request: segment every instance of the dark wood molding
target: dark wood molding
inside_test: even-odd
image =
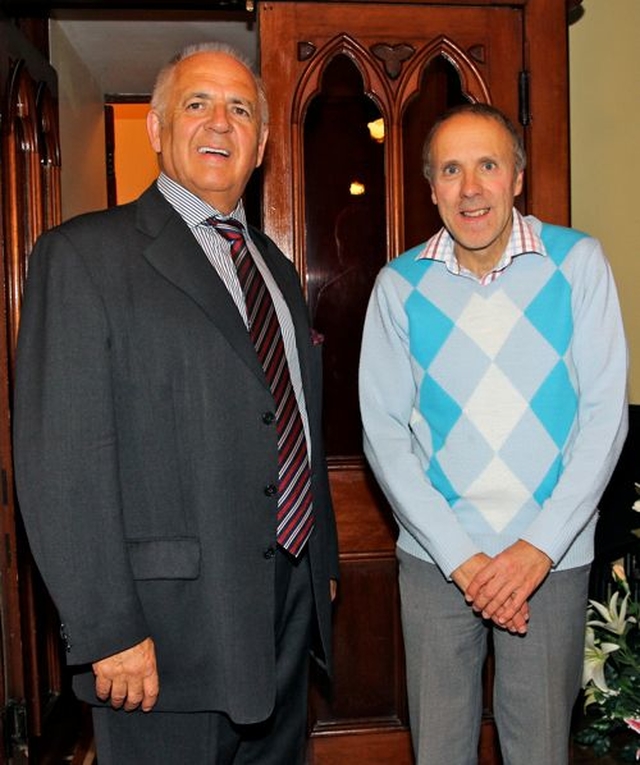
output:
[[[259,0],[0,0],[0,9],[7,17],[48,17],[53,9],[80,10],[130,10],[134,9],[147,10],[180,10],[187,11],[226,12],[244,17],[248,14],[253,18]],[[385,0],[390,3],[429,4],[424,0]],[[572,11],[582,4],[582,0],[566,0],[567,10]],[[458,0],[458,4],[477,4],[477,0]],[[346,0],[348,2],[372,3],[378,0]],[[324,2],[344,2],[345,0],[324,0]],[[323,0],[303,0],[308,3],[320,2]],[[518,4],[525,5],[528,0],[519,0]],[[514,0],[505,0],[505,4],[511,2]]]
[[[40,17],[48,17],[53,10],[115,10],[200,11],[217,14],[222,13],[230,14],[230,18],[244,18],[248,16],[254,17],[256,1],[250,0],[67,0],[0,0],[0,11],[10,18],[31,16]]]
[[[179,15],[201,12],[204,16],[222,21],[241,21],[251,24],[255,22],[258,0],[0,0],[0,14],[11,20],[42,55],[49,58],[48,20],[53,10],[104,11],[114,14],[123,13],[132,14],[141,13],[145,16],[150,12],[156,14],[168,14],[167,20],[179,20]],[[565,0],[567,11],[567,23],[571,24],[578,20],[584,12],[581,0]],[[420,4],[427,5],[435,0],[385,0],[389,3]],[[510,4],[526,5],[529,0],[493,0],[493,5]],[[476,4],[478,0],[454,0],[454,4],[464,5]],[[378,0],[346,0],[353,3],[374,3]],[[322,0],[302,0],[306,3],[322,2]],[[324,0],[324,2],[346,2],[343,0]]]

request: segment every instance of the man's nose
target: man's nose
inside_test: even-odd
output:
[[[230,129],[231,124],[226,104],[213,104],[207,123],[207,127],[220,132],[224,132]]]
[[[462,173],[461,194],[466,197],[474,196],[481,192],[481,184],[475,172],[470,171]]]

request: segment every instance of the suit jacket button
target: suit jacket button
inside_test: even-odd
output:
[[[270,497],[275,495],[277,492],[277,487],[273,484],[269,484],[264,488],[264,492],[266,496]]]
[[[276,551],[274,547],[270,547],[265,550],[263,554],[264,558],[268,560],[271,559],[275,556]]]
[[[271,424],[276,420],[275,413],[271,411],[267,411],[262,414],[262,420],[264,424],[269,425]]]

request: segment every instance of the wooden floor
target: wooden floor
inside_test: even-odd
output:
[[[74,701],[68,707],[59,728],[61,734],[56,737],[56,744],[49,747],[45,746],[48,752],[36,752],[31,759],[38,765],[99,765],[96,754],[92,736],[90,714],[87,708]],[[620,765],[624,762],[613,754],[598,759],[589,749],[581,747],[573,743],[570,765]],[[352,765],[352,763],[336,763],[332,765]]]
[[[98,763],[93,742],[90,742],[88,747],[84,747],[68,754],[57,760],[48,760],[49,765],[98,765]],[[588,750],[580,749],[576,749],[570,761],[570,765],[622,765],[622,760],[618,759],[614,756],[606,756],[601,758],[597,758]],[[336,765],[350,765],[347,763],[336,763]]]
[[[83,743],[61,758],[56,760],[49,760],[49,765],[99,765],[97,759],[94,745],[92,740]],[[590,750],[580,747],[574,745],[570,761],[570,765],[621,765],[623,761],[611,755],[600,758],[597,758]],[[335,763],[335,765],[352,765],[349,763]]]

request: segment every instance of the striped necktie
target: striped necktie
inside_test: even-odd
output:
[[[314,527],[309,460],[305,433],[295,393],[293,389],[280,326],[272,297],[246,243],[240,223],[232,219],[222,220],[212,217],[207,220],[230,244],[230,251],[246,303],[249,333],[274,398],[279,460],[278,479],[277,540],[279,545],[296,557],[300,554]]]

